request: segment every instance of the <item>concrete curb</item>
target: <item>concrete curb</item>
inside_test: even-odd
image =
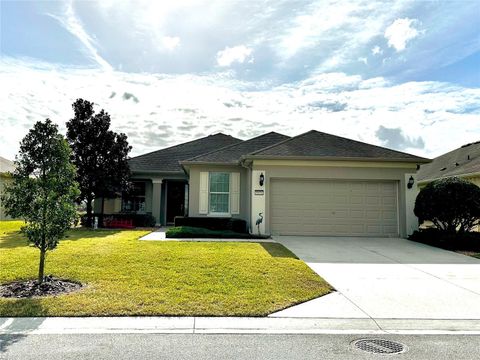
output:
[[[94,334],[117,333],[200,334],[391,334],[458,334],[480,335],[480,320],[392,319],[360,319],[316,318],[269,318],[203,317],[56,317],[46,318],[0,318],[0,335],[25,334]]]

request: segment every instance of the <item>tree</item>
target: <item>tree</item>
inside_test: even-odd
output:
[[[15,162],[16,169],[13,173],[13,183],[5,187],[5,194],[2,199],[7,213],[12,217],[23,218],[27,224],[21,229],[31,243],[40,250],[40,258],[38,274],[38,283],[42,283],[44,279],[45,261],[46,252],[55,249],[60,239],[75,221],[77,216],[76,211],[75,201],[79,193],[78,185],[75,179],[76,175],[75,167],[71,162],[71,150],[63,136],[58,133],[58,127],[48,119],[44,122],[38,121],[20,143],[20,150]]]
[[[480,216],[480,188],[474,184],[459,178],[453,177],[433,181],[420,191],[415,203],[414,213],[419,219],[431,221],[437,229],[452,232],[465,232],[469,231],[479,222]]]
[[[74,118],[67,122],[67,138],[73,152],[73,161],[77,168],[77,180],[80,186],[81,194],[77,200],[86,202],[87,218],[87,226],[92,226],[92,201],[97,198],[102,198],[102,215],[104,198],[112,197],[121,192],[128,189],[129,185],[130,173],[128,162],[128,155],[131,149],[128,143],[126,135],[122,133],[118,134],[110,130],[110,115],[103,110],[95,114],[93,103],[83,99],[77,99],[73,104]]]

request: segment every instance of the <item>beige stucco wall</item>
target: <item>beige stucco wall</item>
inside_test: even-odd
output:
[[[416,164],[398,163],[337,162],[317,161],[300,161],[262,160],[260,161],[253,161],[252,166],[253,171],[264,171],[265,179],[264,192],[265,190],[265,215],[264,219],[265,225],[265,232],[270,234],[270,216],[269,212],[270,200],[270,185],[271,179],[276,178],[305,179],[322,179],[326,180],[330,179],[365,180],[390,180],[397,181],[399,191],[398,195],[399,235],[404,238],[411,229],[412,225],[408,224],[410,229],[407,232],[407,191],[411,192],[416,191],[415,187],[412,189],[407,189],[406,184],[406,178],[411,174],[416,172]],[[413,196],[408,196],[410,203]]]
[[[471,182],[480,187],[480,176],[477,176],[473,177],[466,177],[465,179]]]
[[[3,176],[1,173],[0,176],[0,220],[5,220],[10,219],[10,218],[6,216],[5,211],[2,205],[1,200],[1,196],[2,196],[4,191],[4,187],[6,183],[11,181],[11,179],[6,176]]]
[[[207,216],[199,213],[200,176],[200,172],[240,172],[240,213],[232,216],[232,217],[239,218],[249,221],[250,207],[249,200],[250,202],[249,191],[249,182],[248,169],[238,166],[206,166],[194,165],[190,167],[189,194],[189,217]]]

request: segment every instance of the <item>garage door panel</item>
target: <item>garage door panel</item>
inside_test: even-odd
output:
[[[347,181],[340,180],[328,181],[273,179],[271,183],[270,203],[271,207],[271,229],[273,234],[296,235],[381,236],[398,236],[397,203],[397,182]]]

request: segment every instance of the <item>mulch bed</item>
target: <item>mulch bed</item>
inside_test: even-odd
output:
[[[79,290],[84,286],[80,283],[64,279],[56,278],[51,275],[45,277],[45,279],[43,283],[39,285],[37,280],[16,281],[9,283],[0,285],[0,297],[7,298],[25,298],[45,296],[52,296],[64,294]]]

